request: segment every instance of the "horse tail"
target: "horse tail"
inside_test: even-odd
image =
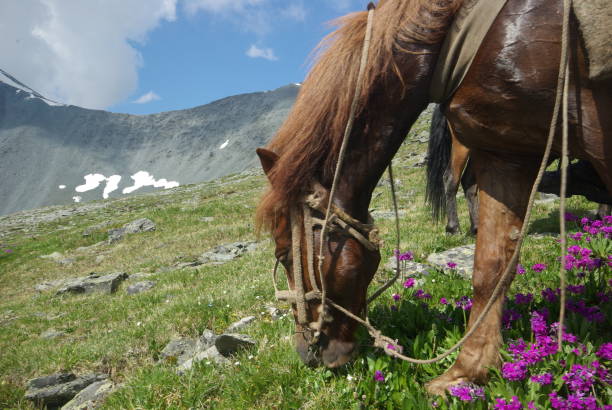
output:
[[[428,147],[428,157],[426,169],[427,181],[425,200],[432,207],[432,214],[435,220],[440,220],[446,213],[446,205],[444,179],[444,175],[449,165],[451,157],[452,141],[446,118],[439,105],[436,105],[432,117],[430,129],[430,135]]]

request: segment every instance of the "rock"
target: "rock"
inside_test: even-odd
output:
[[[213,217],[203,217],[199,219],[201,222],[210,223],[208,222],[213,222],[215,218]]]
[[[130,274],[129,276],[129,280],[133,280],[150,278],[150,277],[154,275],[152,273],[140,272],[136,272],[138,273]]]
[[[77,378],[73,373],[58,373],[30,380],[28,383],[28,389],[25,395],[26,399],[34,402],[38,405],[44,405],[48,407],[59,407],[71,400],[79,392],[93,383],[98,381],[105,380],[108,376],[100,374],[88,374]]]
[[[89,246],[83,247],[79,247],[75,249],[75,252],[80,253],[82,253],[92,251],[101,246],[105,244],[105,242],[98,242],[94,244]]]
[[[65,282],[63,286],[57,291],[57,295],[69,293],[84,294],[99,293],[110,294],[115,292],[122,281],[127,279],[128,275],[124,272],[118,272],[101,276],[100,274],[93,273],[86,277],[76,278],[72,280]]]
[[[191,262],[181,262],[174,265],[175,268],[178,269],[194,268],[203,264],[199,261],[193,261]]]
[[[247,335],[239,334],[222,334],[216,338],[215,345],[218,351],[225,357],[230,356],[243,349],[255,346],[256,342]]]
[[[112,224],[112,222],[110,221],[104,221],[104,222],[94,225],[91,226],[85,229],[82,234],[83,237],[89,236],[94,232],[105,228]]]
[[[154,222],[147,218],[142,218],[131,222],[124,224],[122,228],[112,229],[108,231],[108,243],[113,243],[123,239],[126,234],[132,234],[153,231],[157,228]]]
[[[212,346],[207,349],[203,351],[197,353],[190,359],[179,365],[177,371],[181,374],[192,369],[194,364],[205,360],[209,360],[213,363],[220,365],[227,365],[231,363],[230,360],[221,355],[215,346]]]
[[[412,167],[415,168],[424,167],[427,163],[427,159],[428,159],[426,154],[420,154],[411,159],[413,163]]]
[[[251,323],[256,320],[256,316],[248,316],[238,321],[233,323],[226,329],[226,333],[233,333],[246,327]]]
[[[180,365],[189,360],[195,355],[198,341],[197,339],[187,338],[181,338],[169,342],[160,354],[160,361]]]
[[[156,281],[141,281],[143,282],[138,282],[127,287],[126,291],[128,295],[132,295],[140,293],[147,291],[151,289],[156,285]]]
[[[104,255],[97,255],[94,261],[97,265],[101,264],[106,258],[106,256]]]
[[[473,269],[473,265],[475,245],[471,244],[450,249],[446,251],[429,255],[426,261],[441,270],[448,271],[454,270],[461,275],[467,278],[471,277]],[[448,265],[449,262],[455,263],[456,267],[451,269]]]
[[[195,347],[200,351],[205,350],[214,345],[217,335],[214,334],[214,332],[208,329],[205,329],[200,337],[199,337],[197,346]]]
[[[557,195],[548,193],[539,193],[540,197],[541,198],[534,201],[537,204],[546,204],[553,203],[560,198]]]
[[[199,261],[200,263],[223,264],[254,250],[258,247],[258,243],[254,242],[236,242],[231,244],[221,245],[216,247],[200,256]]]
[[[49,329],[42,333],[41,333],[40,337],[44,339],[52,339],[64,336],[66,335],[66,333],[62,331],[57,331],[54,329]]]
[[[99,407],[106,398],[109,395],[116,390],[116,385],[111,381],[99,381],[91,384],[80,392],[71,400],[62,407],[61,410],[90,410]]]
[[[44,282],[36,285],[35,284],[34,289],[40,292],[44,292],[55,289],[63,285],[66,281],[64,280],[56,280],[54,281]]]
[[[64,255],[62,253],[58,252],[54,252],[48,255],[39,256],[44,259],[50,259],[55,261],[58,262],[64,259]]]
[[[413,277],[418,276],[424,276],[429,275],[431,269],[433,269],[432,266],[412,261],[400,261],[400,268],[402,271],[401,278]],[[394,273],[397,267],[396,256],[390,256],[387,263],[384,266],[384,268]]]
[[[58,261],[56,262],[59,263],[61,265],[71,265],[76,260],[73,258],[65,258]]]

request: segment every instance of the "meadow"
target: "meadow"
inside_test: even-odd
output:
[[[167,192],[107,201],[107,206],[27,228],[13,228],[0,239],[0,408],[35,408],[23,398],[27,379],[60,371],[105,373],[122,386],[102,406],[109,409],[203,408],[235,409],[442,408],[449,409],[612,408],[611,365],[612,356],[611,221],[592,222],[591,212],[597,206],[579,197],[568,199],[570,257],[563,261],[570,266],[566,328],[568,334],[562,353],[551,348],[559,307],[558,201],[537,204],[521,257],[521,269],[508,293],[503,333],[505,341],[502,370],[491,369],[492,379],[486,386],[462,385],[450,392],[446,400],[427,396],[423,384],[448,368],[456,355],[432,365],[418,366],[395,360],[372,348],[366,332],[360,331],[360,350],[355,360],[339,370],[312,369],[303,365],[292,347],[293,319],[289,314],[275,321],[266,309],[273,305],[287,312],[288,305],[275,301],[270,277],[273,264],[273,245],[265,233],[258,238],[254,230],[253,213],[267,181],[261,173],[244,173],[197,185],[180,187]],[[429,275],[412,277],[410,272],[370,306],[370,319],[386,334],[397,339],[407,354],[426,359],[453,345],[461,336],[469,313],[471,283],[457,273],[431,270]],[[417,138],[427,132],[427,119],[419,119],[393,162],[398,185],[400,209],[407,211],[401,219],[401,254],[409,252],[415,262],[424,262],[428,254],[472,243],[464,197],[458,198],[463,235],[445,236],[443,223],[435,223],[424,201],[424,168],[413,166],[415,155],[426,151],[426,145]],[[196,337],[208,328],[220,334],[229,324],[250,314],[258,318],[244,331],[257,341],[257,347],[234,356],[231,365],[219,366],[202,362],[181,376],[171,364],[157,364],[160,352],[169,341],[179,336]],[[115,294],[106,295],[58,295],[33,289],[40,282],[86,275],[91,272],[146,272],[158,284],[150,291],[132,296],[125,294],[126,281]],[[172,268],[179,262],[189,262],[216,245],[247,240],[260,240],[259,249],[223,265]],[[103,245],[88,253],[78,253],[74,250],[106,240],[107,230],[144,216],[157,224],[156,231],[132,235],[117,243]],[[382,252],[383,262],[394,254],[394,220],[377,220],[384,242]],[[383,184],[375,190],[371,209],[392,210],[388,185]],[[57,251],[74,259],[73,263],[64,265],[40,257]],[[39,335],[50,328],[66,333],[58,339],[44,339]],[[392,274],[381,266],[373,282],[378,285]],[[112,223],[83,237],[84,229],[107,221]]]

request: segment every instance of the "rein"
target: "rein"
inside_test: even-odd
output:
[[[318,343],[323,322],[328,320],[325,309],[328,304],[366,327],[369,333],[374,339],[374,346],[384,349],[386,354],[414,364],[430,364],[443,360],[459,349],[480,326],[511,278],[513,268],[517,263],[520,250],[528,229],[537,190],[546,169],[552,148],[561,105],[563,105],[560,210],[561,261],[565,253],[566,240],[565,233],[565,196],[567,182],[568,150],[568,95],[569,73],[568,55],[569,41],[569,15],[571,0],[563,0],[563,15],[561,55],[554,108],[546,145],[539,170],[531,191],[522,227],[518,237],[515,250],[487,303],[473,325],[455,345],[432,359],[417,359],[403,355],[397,341],[385,336],[370,324],[367,314],[367,305],[375,299],[396,282],[401,273],[399,258],[396,259],[396,274],[367,300],[364,318],[359,317],[327,297],[323,272],[324,256],[323,252],[325,240],[330,230],[339,228],[340,232],[357,240],[368,250],[378,250],[380,245],[376,229],[373,224],[362,224],[337,207],[333,203],[349,137],[353,127],[359,97],[361,93],[362,81],[368,58],[375,6],[372,2],[368,6],[368,18],[359,72],[355,92],[336,167],[327,206],[323,207],[321,198],[317,198],[315,194],[309,196],[301,206],[292,208],[290,212],[292,239],[292,257],[295,291],[286,291],[278,290],[276,276],[279,261],[277,259],[273,273],[273,280],[276,299],[297,304],[297,322],[314,332],[310,342],[311,346]],[[302,215],[307,253],[309,277],[313,291],[305,292],[303,278],[301,246],[302,238],[300,211]],[[565,270],[562,262],[560,272],[561,292],[558,343],[559,351],[562,345],[565,309]],[[314,238],[313,229],[316,225],[321,227],[318,267],[321,289],[318,288],[314,272]],[[395,216],[397,235],[397,250],[400,246],[399,216],[392,169],[390,162],[388,169]],[[307,322],[306,303],[314,300],[321,300],[318,322]],[[312,210],[324,213],[326,217],[322,220],[312,216]]]

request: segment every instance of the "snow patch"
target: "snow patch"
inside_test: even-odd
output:
[[[108,177],[101,174],[89,174],[84,176],[85,180],[85,184],[77,186],[75,189],[76,192],[86,192],[97,188],[101,183],[106,181],[106,186],[103,192],[103,198],[106,199],[108,198],[110,193],[114,191],[118,188],[119,181],[121,180],[121,176],[115,175]]]
[[[57,187],[61,190],[65,189],[66,187],[66,185],[60,185]]]
[[[152,186],[156,188],[162,187],[165,189],[173,188],[181,185],[176,181],[169,181],[163,178],[157,181],[152,175],[145,171],[139,171],[130,177],[134,180],[134,184],[130,187],[124,188],[122,192],[124,194],[128,194],[135,191],[140,188],[147,186]]]
[[[73,199],[75,203],[77,203],[81,202],[82,198],[81,196],[74,196]]]
[[[225,141],[219,148],[221,150],[225,148],[226,148],[229,143],[230,140],[229,139]]]

